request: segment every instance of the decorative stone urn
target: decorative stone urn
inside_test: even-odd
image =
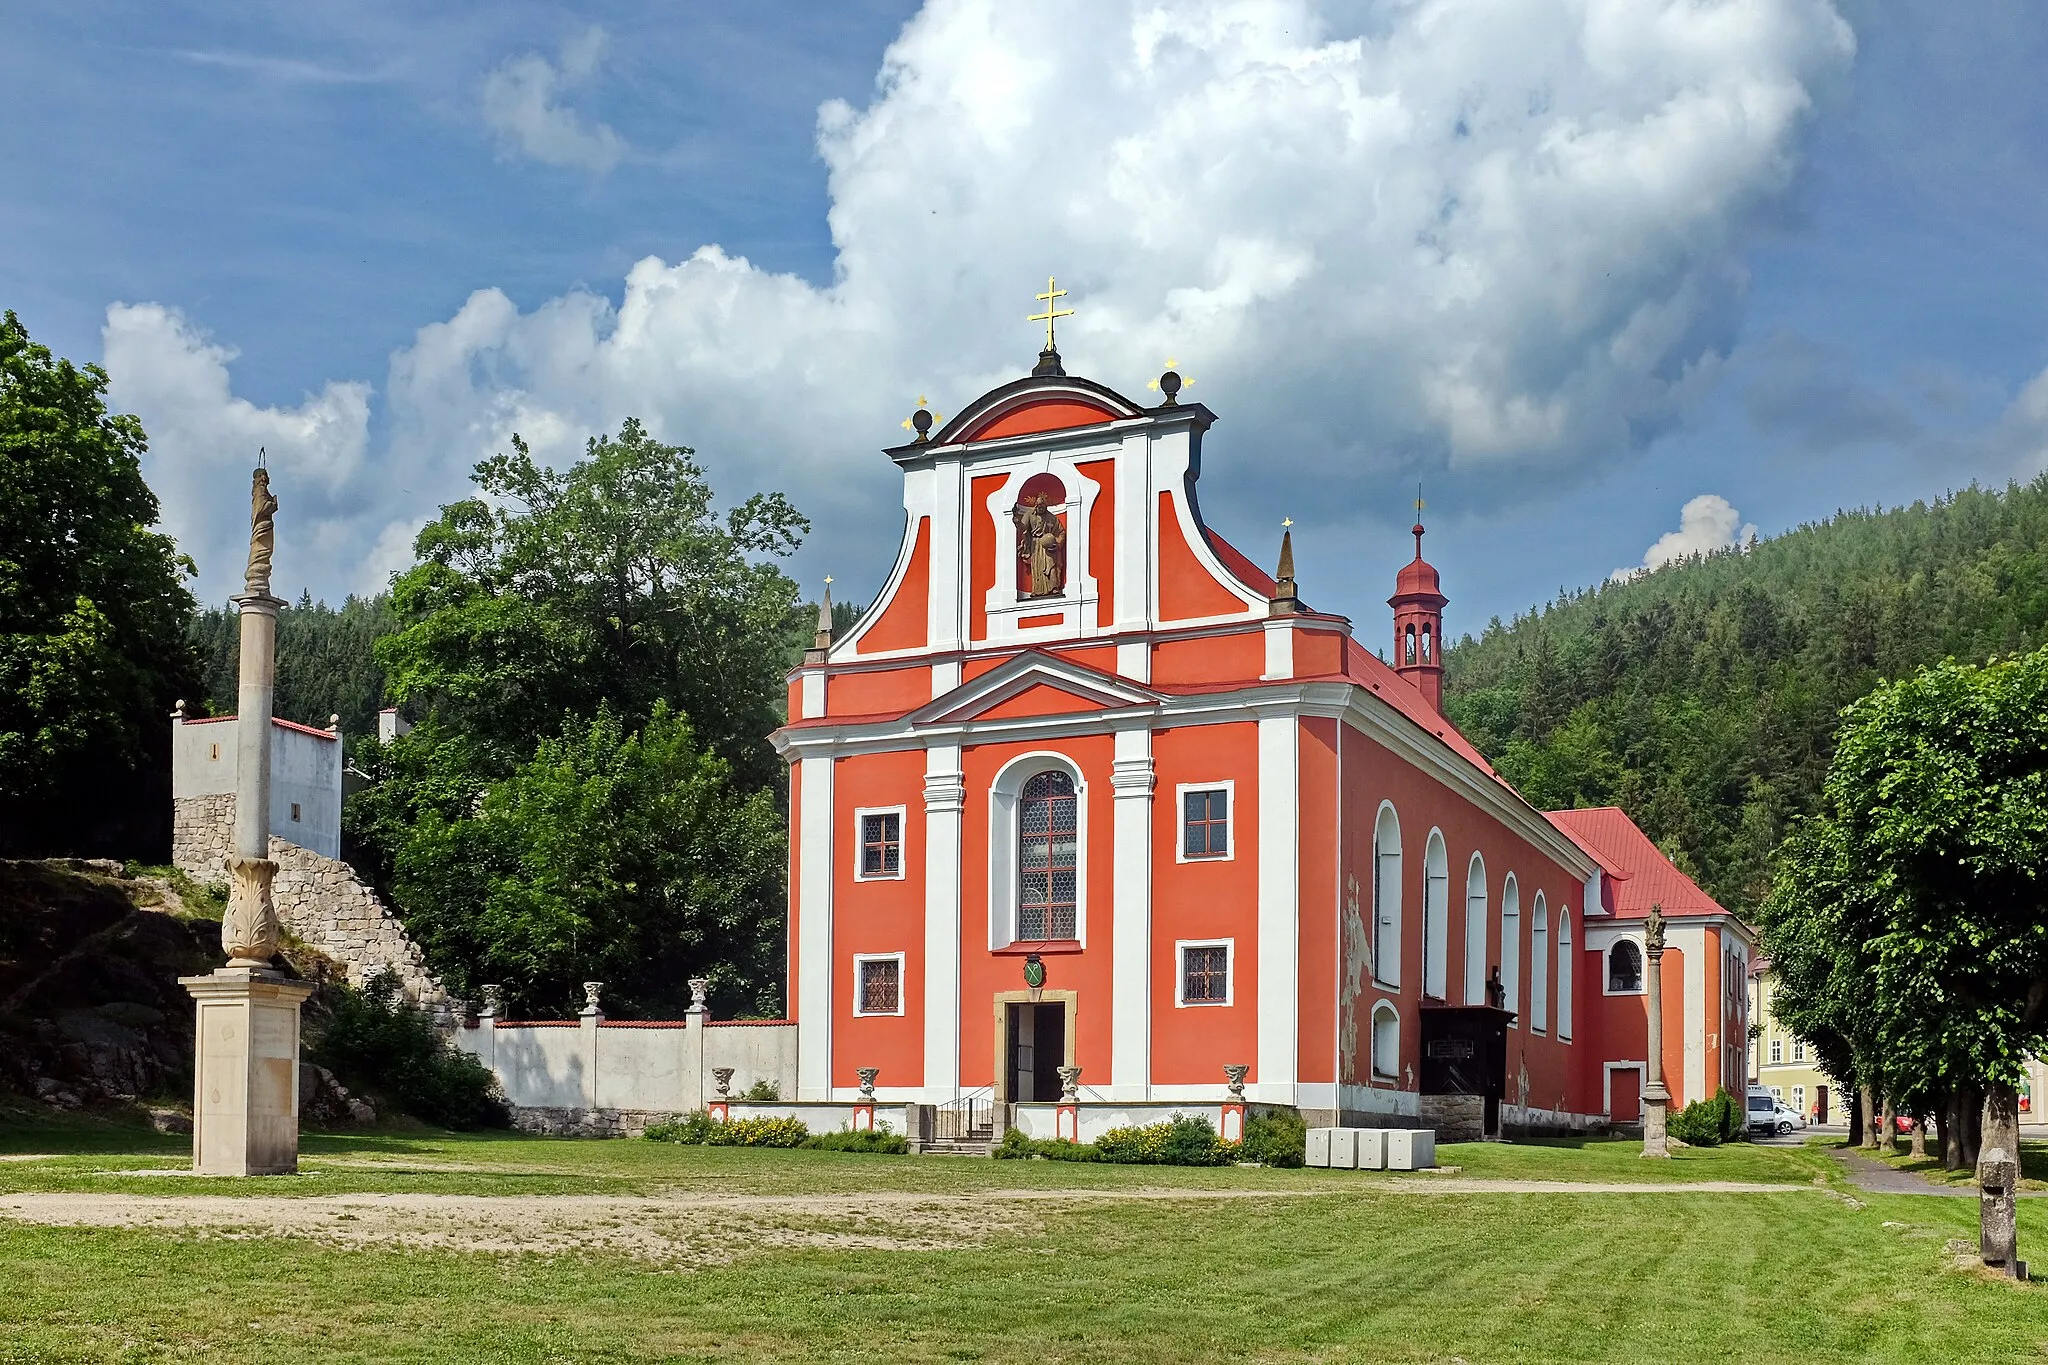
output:
[[[715,1095],[722,1100],[729,1097],[730,1084],[736,1069],[732,1067],[714,1067],[710,1070],[714,1079]]]
[[[581,984],[585,995],[585,1007],[579,1012],[584,1015],[601,1015],[599,1000],[604,983],[600,981],[586,981]]]
[[[502,1011],[503,999],[503,985],[494,983],[481,985],[482,1002],[482,1014],[495,1018]]]
[[[1068,1104],[1078,1103],[1078,1080],[1083,1068],[1076,1066],[1062,1066],[1056,1068],[1063,1089],[1060,1098],[1061,1103]]]
[[[869,1067],[857,1068],[861,1096],[865,1102],[872,1103],[875,1099],[875,1081],[879,1073],[879,1068]]]
[[[1233,1101],[1242,1102],[1245,1098],[1244,1083],[1250,1069],[1249,1065],[1241,1064],[1228,1064],[1223,1067],[1227,1080],[1229,1093]]]
[[[709,983],[707,978],[698,977],[689,979],[687,983],[691,996],[689,1009],[692,1013],[705,1011],[709,1008],[706,1003]]]

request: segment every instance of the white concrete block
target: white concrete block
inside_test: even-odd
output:
[[[1359,1170],[1384,1170],[1387,1165],[1387,1129],[1362,1129],[1356,1131],[1356,1165]]]
[[[1356,1139],[1358,1130],[1346,1128],[1331,1129],[1330,1152],[1330,1165],[1332,1169],[1354,1169],[1359,1165]]]
[[[1307,1130],[1305,1165],[1312,1168],[1327,1168],[1330,1164],[1330,1136],[1333,1130],[1325,1127],[1314,1127]]]
[[[1387,1170],[1420,1170],[1436,1167],[1434,1130],[1420,1129],[1387,1129]]]

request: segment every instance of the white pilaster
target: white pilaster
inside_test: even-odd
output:
[[[1683,1064],[1684,1094],[1680,1098],[1685,1105],[1710,1096],[1715,1086],[1709,1079],[1709,1060],[1706,1044],[1708,1005],[1706,993],[1706,935],[1703,926],[1685,926],[1668,930],[1667,943],[1681,950],[1683,1021]]]
[[[1150,988],[1152,965],[1152,845],[1154,773],[1150,727],[1117,730],[1111,780],[1113,795],[1113,980],[1111,1010],[1111,1095],[1122,1102],[1149,1098]]]
[[[924,785],[926,868],[923,1012],[924,1024],[924,1099],[941,1102],[958,1096],[960,1079],[962,838],[965,791],[959,746],[936,746],[928,750]]]
[[[826,675],[822,668],[805,669],[799,673],[800,703],[801,718],[808,719],[823,717],[826,713]]]
[[[1298,718],[1290,712],[1259,717],[1257,1046],[1256,1099],[1271,1103],[1295,1103],[1299,1018],[1298,943],[1299,907]]]
[[[1264,627],[1265,665],[1263,680],[1288,679],[1294,677],[1294,627],[1291,618],[1282,617],[1267,620]]]
[[[797,996],[798,1024],[798,1099],[829,1100],[833,1012],[832,856],[836,819],[833,808],[833,760],[828,756],[803,758],[798,765],[798,799],[800,806]]]
[[[1116,470],[1114,537],[1115,588],[1114,619],[1119,629],[1143,629],[1150,625],[1152,612],[1153,528],[1156,494],[1152,472],[1152,437],[1139,431],[1125,437]],[[1132,676],[1124,666],[1126,662],[1120,650],[1119,667]]]
[[[973,577],[968,559],[972,542],[963,482],[966,476],[961,463],[957,460],[945,462],[925,475],[911,515],[931,515],[929,572],[928,633],[929,647],[936,651],[955,649],[965,643],[967,612],[967,585]]]

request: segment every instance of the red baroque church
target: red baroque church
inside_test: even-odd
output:
[[[1222,1102],[1228,1065],[1246,1066],[1251,1101],[1299,1106],[1312,1124],[1433,1125],[1450,1096],[1493,1129],[1586,1128],[1636,1118],[1646,1042],[1644,915],[1660,903],[1671,926],[1663,962],[1664,1075],[1676,1104],[1744,1085],[1749,931],[1681,874],[1619,810],[1543,813],[1497,776],[1442,712],[1442,589],[1421,549],[1394,577],[1392,664],[1297,594],[1287,540],[1273,576],[1206,527],[1196,492],[1212,411],[1177,399],[1179,376],[1162,375],[1157,407],[1065,373],[1050,345],[1031,375],[980,396],[941,429],[920,409],[915,440],[886,452],[902,471],[907,522],[893,571],[860,621],[835,642],[826,630],[788,681],[788,722],[773,738],[791,771],[790,1015],[798,1024],[797,1100],[850,1100],[868,1067],[883,1101],[1052,1102],[1061,1065],[1080,1067],[1079,1098],[1126,1112]]]

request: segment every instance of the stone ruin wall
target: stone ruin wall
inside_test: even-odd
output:
[[[453,1000],[429,970],[423,954],[396,917],[346,863],[318,854],[272,835],[269,856],[279,864],[273,885],[273,900],[284,928],[299,940],[343,964],[350,983],[358,986],[387,967],[397,972],[404,997],[431,1009]],[[230,793],[178,798],[174,803],[172,864],[199,881],[219,883],[226,879],[226,864],[232,841],[235,797]]]

